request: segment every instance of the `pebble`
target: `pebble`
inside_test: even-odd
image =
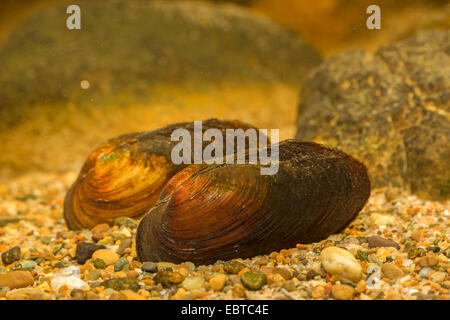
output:
[[[224,287],[227,280],[227,277],[224,275],[218,275],[213,277],[209,280],[209,284],[212,289],[216,291],[221,291]]]
[[[50,298],[48,293],[45,292],[35,288],[22,288],[18,289],[12,290],[6,293],[6,299],[11,300],[47,300]]]
[[[105,263],[107,266],[112,265],[119,259],[119,255],[116,253],[110,250],[104,249],[98,249],[100,250],[96,250],[92,255],[92,258],[93,260],[98,259],[102,259]]]
[[[80,276],[72,275],[67,276],[63,275],[58,275],[53,278],[51,282],[51,286],[55,291],[59,291],[59,290],[62,286],[66,286],[69,289],[80,289],[89,285],[78,277]]]
[[[4,264],[7,265],[19,260],[20,260],[21,256],[21,251],[20,247],[16,246],[2,253],[1,257]]]
[[[225,264],[224,267],[224,271],[229,274],[237,274],[243,269],[247,267],[242,263],[238,261],[232,261],[230,262]]]
[[[26,261],[24,261],[20,262],[19,267],[20,270],[32,271],[36,266],[37,265],[36,262],[28,260]]]
[[[89,272],[86,276],[86,280],[90,281],[94,281],[100,278],[101,276],[101,271],[96,269],[97,270],[93,270]]]
[[[117,252],[120,256],[121,255],[125,252],[126,249],[130,248],[132,244],[132,240],[130,239],[124,239],[122,240],[121,241],[119,247],[117,250]]]
[[[79,242],[76,247],[76,254],[75,252],[76,257],[75,258],[78,263],[82,265],[83,264],[89,259],[91,258],[94,252],[100,249],[104,249],[105,247],[101,245],[98,245],[94,243],[86,242]]]
[[[289,280],[293,278],[293,276],[291,272],[288,269],[280,267],[276,267],[273,269],[273,273],[280,274],[285,280]]]
[[[282,288],[283,288],[289,292],[294,291],[296,288],[296,284],[295,282],[291,280],[292,281],[285,281],[287,282],[283,283]]]
[[[118,278],[106,280],[102,282],[101,281],[101,285],[105,287],[105,289],[109,288],[117,291],[126,290],[131,290],[135,292],[137,292],[140,288],[139,281],[138,279],[126,277],[127,278]]]
[[[169,271],[159,271],[153,279],[156,283],[160,283],[165,287],[182,283],[184,279],[182,275],[177,272]]]
[[[7,273],[3,274],[0,274],[0,287],[5,286],[3,287],[8,287],[11,289],[26,287],[34,284],[34,279],[32,275],[29,271],[12,271]]]
[[[258,290],[262,288],[263,286],[267,284],[267,278],[265,274],[261,272],[247,272],[242,275],[240,279],[242,283],[247,289],[252,290]]]
[[[322,265],[325,270],[332,275],[338,275],[353,281],[357,282],[361,278],[362,274],[362,267],[353,255],[348,251],[344,249],[333,246],[331,246],[322,250],[321,255]]]
[[[422,267],[432,267],[438,264],[439,261],[435,254],[432,252],[428,252],[426,256],[422,257],[419,259],[418,264]]]
[[[116,272],[121,271],[124,266],[130,263],[129,262],[125,257],[122,257],[117,260],[114,265],[114,272]]]
[[[105,261],[99,258],[97,258],[93,260],[93,264],[95,268],[100,269],[105,269],[107,265],[106,265]]]
[[[428,273],[432,270],[431,268],[427,267],[423,268],[422,268],[419,273],[419,275],[423,278],[427,278]]]
[[[154,273],[158,271],[157,266],[157,264],[153,262],[144,262],[141,267],[141,269],[142,271],[150,273]]]
[[[94,234],[98,234],[107,232],[110,228],[110,226],[106,223],[102,223],[95,226],[91,229],[91,233]]]
[[[202,277],[198,277],[194,276],[196,277],[188,277],[183,280],[181,284],[181,285],[185,290],[190,291],[199,290],[203,288],[204,288],[205,282],[204,278]]]
[[[137,293],[131,290],[122,290],[121,292],[120,290],[119,299],[122,300],[145,300],[145,298]]]
[[[272,274],[273,270],[273,268],[271,267],[263,266],[261,267],[260,267],[259,271],[267,275],[268,275]]]
[[[331,293],[333,298],[337,300],[349,300],[353,299],[355,293],[355,289],[352,286],[340,284],[336,284],[331,287]]]
[[[85,300],[85,296],[83,290],[79,289],[73,289],[70,294],[70,295],[72,298],[72,300]]]
[[[186,297],[186,290],[183,288],[179,288],[177,291],[172,297],[173,300],[184,300]]]
[[[121,216],[121,217],[116,218],[114,222],[114,225],[121,227],[124,226],[130,228],[135,228],[137,227],[137,223],[131,218],[125,216]]]
[[[393,247],[397,249],[400,249],[400,246],[395,241],[378,236],[372,236],[368,238],[368,242],[369,248],[389,247]]]
[[[447,275],[443,272],[437,271],[438,272],[433,272],[430,276],[430,280],[436,282],[443,282],[445,280],[446,276]]]
[[[157,271],[161,271],[172,270],[176,269],[177,265],[173,264],[174,263],[164,262],[158,262],[157,265]]]
[[[140,277],[139,276],[139,272],[138,272],[134,270],[130,270],[127,274],[127,277],[136,278]]]
[[[312,291],[311,293],[311,297],[314,299],[318,299],[322,298],[325,294],[325,288],[322,286],[316,286]]]
[[[232,294],[234,298],[247,298],[247,296],[244,288],[241,283],[237,283],[233,285],[232,290]]]
[[[377,226],[386,226],[386,225],[395,223],[395,219],[393,216],[380,214],[378,213],[373,213],[375,214],[371,214],[370,219],[372,223],[373,224]]]
[[[417,242],[421,240],[423,236],[423,233],[419,231],[418,231],[411,233],[411,238],[416,241],[417,241]]]
[[[382,272],[384,276],[390,279],[395,279],[399,278],[403,276],[403,273],[401,269],[394,264],[392,263],[384,263],[382,267]]]

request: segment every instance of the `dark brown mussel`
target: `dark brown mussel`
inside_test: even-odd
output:
[[[364,165],[346,153],[314,143],[297,140],[289,140],[279,143],[279,169],[275,175],[261,175],[261,164],[190,165],[169,180],[154,208],[144,216],[138,227],[136,242],[138,256],[141,261],[168,261],[178,263],[186,261],[202,264],[209,264],[219,260],[226,260],[236,258],[245,258],[295,246],[298,243],[307,243],[317,241],[341,230],[353,220],[366,203],[370,194],[370,182]]]
[[[156,202],[162,189],[168,180],[175,174],[187,166],[184,164],[175,165],[171,160],[171,150],[178,142],[171,141],[171,134],[175,129],[184,128],[190,132],[193,140],[194,122],[186,122],[171,125],[154,131],[126,134],[112,139],[101,145],[89,155],[82,168],[77,179],[67,193],[64,204],[64,216],[67,224],[70,229],[90,228],[100,223],[112,223],[117,217],[124,216],[139,218],[151,209]],[[223,132],[227,129],[246,129],[254,127],[239,121],[223,121],[215,119],[210,119],[202,122],[202,132],[210,128],[216,128]]]

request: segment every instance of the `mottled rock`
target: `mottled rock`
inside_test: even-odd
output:
[[[332,246],[322,249],[321,255],[322,265],[325,271],[333,275],[338,275],[348,279],[352,281],[357,281],[361,278],[362,274],[362,267],[353,255],[348,251],[344,249]]]
[[[114,271],[116,272],[121,271],[124,266],[128,264],[129,264],[129,262],[126,258],[122,257],[123,258],[119,258],[114,264]]]
[[[137,279],[127,277],[125,278],[119,278],[106,280],[100,283],[103,287],[113,289],[117,291],[126,290],[131,290],[135,292],[136,292],[140,289],[139,280]]]
[[[141,267],[141,270],[145,272],[154,273],[158,271],[157,266],[157,264],[153,262],[144,262]]]
[[[237,274],[246,267],[244,264],[238,261],[232,261],[230,262],[225,264],[224,267],[224,271],[229,274]]]
[[[395,241],[378,236],[372,236],[368,238],[368,242],[369,248],[389,247],[393,247],[397,249],[400,249],[400,246]]]
[[[245,272],[241,277],[241,281],[244,286],[245,287],[250,290],[258,290],[262,288],[263,286],[267,284],[267,278],[265,274],[261,272]]]
[[[95,251],[105,248],[104,246],[95,244],[96,243],[83,242],[79,242],[76,247],[76,260],[79,264],[83,264],[89,259],[90,259]]]
[[[173,285],[180,284],[184,279],[182,275],[177,272],[169,271],[161,271],[156,274],[156,275],[153,280],[157,283],[161,283],[163,286],[167,287]]]
[[[96,269],[97,270],[93,270],[89,272],[86,276],[86,280],[89,281],[94,281],[100,278],[101,278],[101,271]]]
[[[1,257],[4,264],[7,265],[19,260],[20,260],[21,256],[21,251],[20,247],[16,246],[2,253]]]
[[[450,30],[422,31],[410,38],[388,46],[381,47],[376,54],[359,51],[352,51],[331,58],[316,69],[302,88],[299,109],[297,138],[305,140],[315,140],[330,145],[336,146],[362,160],[368,167],[372,184],[376,187],[390,185],[402,187],[422,197],[436,199],[447,199],[450,195],[450,105],[450,56],[449,52]]]
[[[120,227],[125,226],[129,228],[136,228],[137,226],[137,222],[131,218],[129,217],[123,216],[115,219],[114,224]]]
[[[105,269],[107,266],[104,260],[100,259],[101,258],[97,258],[93,260],[93,264],[96,269]]]
[[[205,284],[205,282],[204,278],[195,276],[196,277],[186,277],[182,282],[181,286],[188,291],[198,290],[203,288]]]
[[[285,280],[289,280],[293,278],[293,276],[291,272],[288,269],[280,267],[276,267],[273,269],[273,273],[280,274]]]

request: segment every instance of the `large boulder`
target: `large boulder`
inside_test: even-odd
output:
[[[320,61],[319,56],[296,34],[259,15],[253,14],[237,5],[190,1],[158,1],[136,0],[132,1],[108,0],[104,1],[78,1],[81,11],[81,30],[67,30],[66,25],[66,8],[71,2],[50,5],[32,15],[16,28],[4,43],[0,52],[0,121],[17,122],[23,113],[22,105],[72,102],[84,107],[115,103],[122,92],[126,94],[125,104],[144,101],[149,86],[158,83],[182,84],[187,82],[203,84],[216,83],[228,80],[239,82],[253,81],[260,82],[278,81],[299,85],[298,74],[303,75]],[[89,90],[84,90],[79,86],[82,80],[89,81]]]
[[[423,31],[410,38],[392,45],[381,47],[375,54],[359,51],[348,52],[329,59],[316,69],[305,83],[301,91],[298,118],[297,138],[320,141],[326,144],[337,146],[359,158],[368,166],[372,184],[376,186],[384,186],[388,185],[401,186],[422,197],[436,199],[448,199],[450,194],[450,31]]]

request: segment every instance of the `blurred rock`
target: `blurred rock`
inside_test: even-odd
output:
[[[436,199],[447,199],[450,194],[450,116],[450,31],[422,31],[413,37],[389,46],[382,47],[374,54],[358,51],[348,52],[329,59],[315,70],[303,87],[300,99],[297,138],[308,140],[315,140],[330,145],[339,147],[363,161],[368,167],[372,184],[376,187],[390,185],[403,187],[422,197]]]
[[[0,51],[0,118],[2,123],[13,124],[19,122],[24,115],[23,106],[46,103],[70,102],[78,104],[84,108],[115,103],[128,105],[146,99],[149,86],[158,83],[180,84],[186,82],[206,84],[228,80],[241,82],[250,81],[265,82],[276,81],[299,84],[298,75],[304,76],[321,59],[297,34],[281,27],[262,16],[256,15],[241,7],[231,4],[216,4],[207,2],[173,1],[139,1],[125,2],[117,0],[102,1],[79,1],[78,5],[82,8],[81,30],[68,30],[65,25],[67,4],[52,4],[34,13],[11,33]],[[118,98],[126,92],[126,99]]]

